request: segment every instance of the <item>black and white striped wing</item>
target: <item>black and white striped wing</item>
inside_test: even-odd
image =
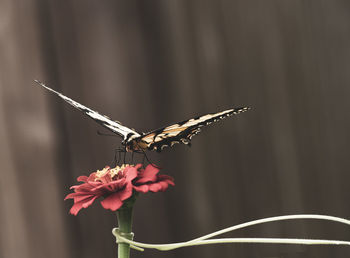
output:
[[[143,135],[139,139],[135,139],[142,144],[147,146],[147,149],[152,150],[160,151],[166,147],[170,147],[177,143],[190,144],[191,138],[195,135],[199,133],[202,127],[223,119],[229,116],[241,113],[250,109],[247,107],[240,108],[231,109],[217,113],[213,114],[209,114],[195,118],[183,121],[169,126],[152,131]]]
[[[102,115],[95,111],[73,100],[54,90],[48,87],[44,84],[41,82],[37,80],[34,81],[51,92],[57,95],[63,99],[65,101],[88,116],[101,125],[111,131],[123,137],[124,139],[125,140],[132,135],[136,137],[142,136],[140,134],[133,130],[127,127],[123,126],[120,122],[114,121],[109,118],[106,116]]]

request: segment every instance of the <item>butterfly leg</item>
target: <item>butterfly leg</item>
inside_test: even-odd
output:
[[[114,156],[112,164],[112,167],[114,167],[118,165],[121,160],[121,153],[122,149],[120,148],[116,148],[114,151]]]
[[[144,159],[146,159],[148,163],[152,166],[159,169],[162,169],[151,162],[146,154],[147,153],[143,150],[142,149],[143,156],[144,154],[143,161],[143,165],[144,163]]]
[[[145,158],[146,156],[144,152],[143,154],[142,163],[144,167],[145,162]]]
[[[134,151],[133,154],[136,153],[142,155],[142,164],[144,167],[145,159],[145,155],[144,151],[140,150],[136,150],[138,151]]]
[[[134,150],[131,155],[131,163],[133,163],[134,159]]]
[[[116,166],[118,162],[117,155],[118,152],[116,148],[114,151],[114,155],[112,163],[112,167],[115,167]]]
[[[127,152],[125,148],[124,150],[120,151],[124,153],[123,158],[123,164],[127,163],[126,162],[126,154]]]

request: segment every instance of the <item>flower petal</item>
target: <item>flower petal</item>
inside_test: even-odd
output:
[[[79,201],[83,200],[85,198],[93,195],[93,194],[85,192],[77,192],[79,193],[74,192],[76,193],[71,193],[66,196],[64,200],[70,199],[74,199],[75,203],[77,201],[75,200]]]
[[[147,185],[142,185],[138,186],[133,186],[134,190],[137,190],[135,191],[140,192],[145,193],[149,191],[149,186]]]
[[[82,208],[82,203],[77,203],[73,204],[73,205],[70,210],[69,213],[76,216],[78,213]]]
[[[138,166],[132,167],[134,166],[130,166],[126,167],[123,171],[123,172],[125,176],[126,181],[131,181],[137,177],[138,175]]]
[[[107,183],[101,184],[91,190],[93,191],[104,190],[110,192],[115,192],[116,190],[123,189],[126,183],[125,180],[126,182],[125,178],[123,178],[121,179]]]
[[[131,197],[133,193],[133,187],[131,183],[129,184],[127,184],[125,188],[122,192],[121,198],[123,201]]]
[[[88,206],[92,205],[92,203],[100,196],[91,196],[93,197],[89,200],[87,199],[83,201],[82,200],[83,204],[82,207],[85,208],[90,207]]]
[[[159,171],[159,169],[154,166],[150,164],[150,166],[149,164],[141,174],[140,172],[140,179],[137,180],[137,183],[140,184],[150,182],[155,182],[157,179],[157,174]]]
[[[156,184],[151,184],[149,187],[149,189],[150,191],[155,192],[161,191],[162,188],[160,183],[154,183]]]
[[[77,179],[77,181],[82,182],[87,182],[88,178],[87,176],[83,175],[84,176],[79,176]]]
[[[103,208],[113,210],[111,211],[115,211],[118,209],[122,206],[123,202],[121,199],[122,192],[115,192],[107,197],[103,200],[101,202],[101,206],[102,204]]]
[[[90,199],[83,201],[74,203],[74,204],[70,210],[70,213],[73,215],[77,215],[79,211],[83,208],[86,208],[90,206],[94,201],[97,197],[98,196],[91,196]]]

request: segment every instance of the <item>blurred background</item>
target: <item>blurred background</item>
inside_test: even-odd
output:
[[[192,0],[110,1],[0,0],[0,177],[0,256],[5,258],[78,257],[117,257],[117,248],[110,230],[117,225],[115,213],[102,209],[99,202],[75,216],[67,214],[73,202],[63,200],[78,175],[90,173],[112,162],[115,148],[120,146],[120,138],[96,135],[97,130],[108,132],[55,96],[34,84],[33,79],[38,79],[75,100],[142,132],[196,116],[238,106],[251,106],[250,111],[210,126],[192,140],[192,148],[178,145],[161,153],[149,153],[150,159],[163,168],[162,172],[175,178],[176,185],[164,193],[141,195],[135,206],[134,229],[137,242],[164,243],[188,240],[232,225],[269,216],[310,213],[325,214],[350,218],[348,185],[350,162],[349,156],[350,32],[350,2],[317,0]],[[148,250],[143,253],[132,251],[132,257],[343,257],[350,254],[350,249],[346,247],[233,244],[188,248],[167,252]],[[229,237],[290,237],[350,240],[350,229],[332,222],[303,221],[281,222],[257,226],[225,235]]]

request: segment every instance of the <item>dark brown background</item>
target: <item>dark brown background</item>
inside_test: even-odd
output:
[[[78,101],[142,132],[201,114],[218,111],[234,106],[247,105],[253,107],[251,111],[212,126],[193,139],[193,148],[180,146],[150,155],[152,160],[163,167],[163,173],[175,176],[176,186],[163,194],[150,194],[140,197],[136,204],[134,228],[136,240],[151,243],[163,243],[187,240],[235,224],[269,216],[306,213],[326,214],[349,218],[349,148],[350,39],[350,2],[318,0],[180,0],[125,1],[49,0],[0,0],[0,138],[1,142],[0,217],[0,256],[5,258],[78,257],[116,257],[116,247],[110,231],[116,224],[115,214],[102,209],[98,203],[74,217],[67,214],[72,202],[62,200],[79,174],[87,174],[111,162],[114,148],[120,143],[119,138],[97,136],[99,126],[33,83],[33,79],[38,79]],[[190,248],[163,253],[155,251],[132,252],[132,257],[347,257],[350,253],[350,248],[344,247],[233,244]],[[228,234],[232,237],[294,237],[350,240],[350,230],[341,225],[322,222],[299,221],[268,224]]]

